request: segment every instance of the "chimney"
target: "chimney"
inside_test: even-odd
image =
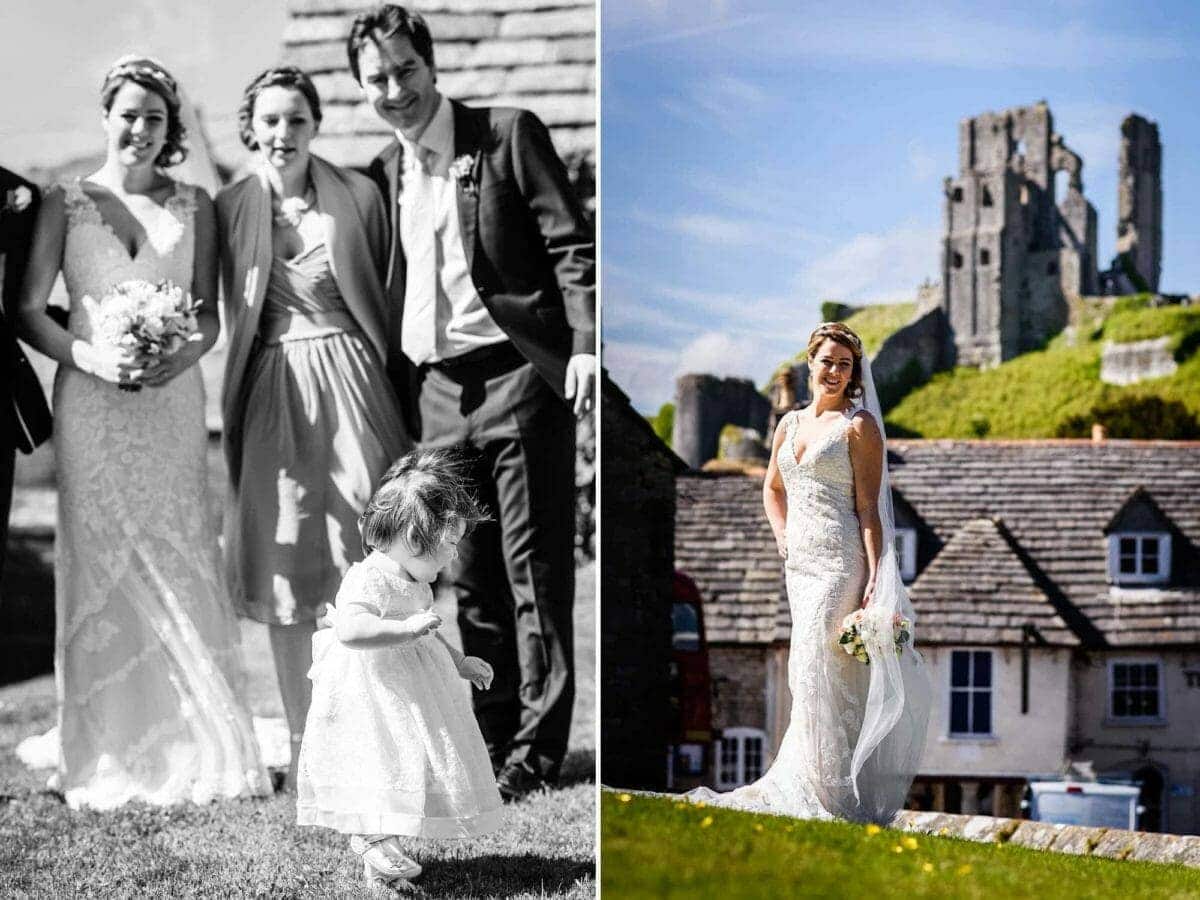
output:
[[[1103,425],[1099,423],[1093,423],[1091,434],[1093,443],[1101,443],[1107,440],[1107,428]]]

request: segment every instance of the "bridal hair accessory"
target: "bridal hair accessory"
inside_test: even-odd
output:
[[[157,60],[135,54],[129,54],[118,59],[109,70],[103,81],[102,92],[113,80],[128,78],[141,78],[150,80],[174,101],[178,104],[178,86],[176,81]]]
[[[818,326],[813,333],[809,340],[818,336],[825,337],[831,337],[835,335],[846,339],[854,345],[860,356],[863,352],[861,340],[855,332],[840,322],[827,322]]]
[[[463,154],[455,159],[450,165],[448,169],[449,174],[456,179],[468,195],[475,195],[477,191],[477,186],[472,176],[472,172],[474,165],[474,158],[469,154]]]

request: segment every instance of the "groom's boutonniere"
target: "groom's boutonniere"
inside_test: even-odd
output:
[[[32,191],[26,186],[22,185],[6,191],[4,204],[0,211],[5,212],[19,213],[24,211],[31,205],[33,198]]]
[[[463,154],[455,159],[449,166],[449,174],[458,181],[465,193],[472,196],[477,193],[478,187],[473,177],[474,157],[469,154]]]

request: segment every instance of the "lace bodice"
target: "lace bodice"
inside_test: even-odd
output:
[[[403,618],[428,609],[433,605],[432,588],[427,584],[410,581],[398,575],[387,572],[368,561],[350,565],[337,594],[335,604],[339,610],[351,603],[367,606],[383,618]]]
[[[81,182],[77,179],[59,184],[65,196],[68,225],[63,256],[64,280],[71,299],[69,330],[83,340],[91,340],[92,324],[87,310],[80,301],[84,295],[99,300],[115,285],[130,279],[144,279],[153,283],[168,278],[185,290],[191,290],[194,250],[194,216],[197,188],[177,181],[173,193],[156,214],[155,220],[141,222],[146,231],[145,241],[132,256],[111,226],[104,220],[96,203],[83,189]]]

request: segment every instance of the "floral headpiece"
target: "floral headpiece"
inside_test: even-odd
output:
[[[810,337],[810,341],[817,336],[826,337],[831,337],[835,335],[850,342],[861,356],[863,352],[861,340],[850,328],[839,322],[826,322],[818,326]]]
[[[105,76],[102,86],[102,91],[115,80],[128,78],[149,80],[165,96],[175,103],[179,103],[177,82],[157,60],[135,54],[131,54],[122,57],[116,61]]]

